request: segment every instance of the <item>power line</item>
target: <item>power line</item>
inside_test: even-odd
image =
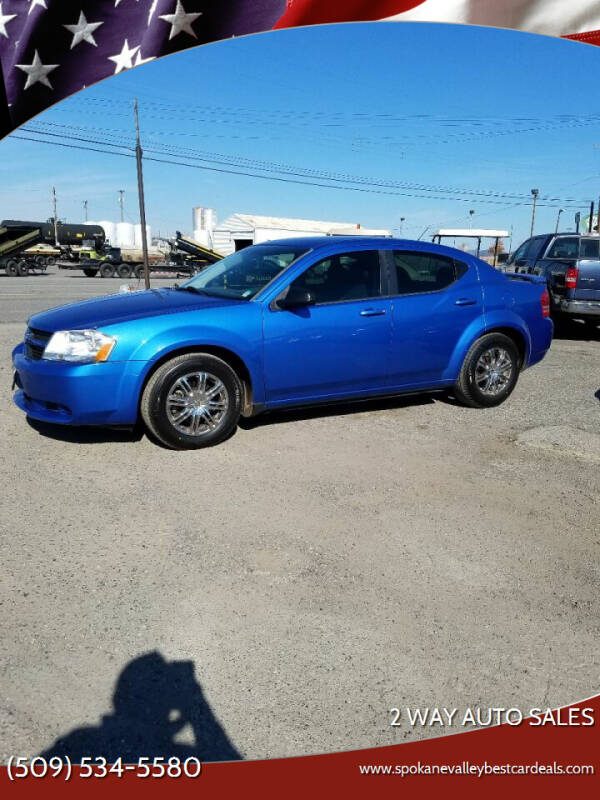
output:
[[[185,163],[185,162],[146,156],[144,160],[154,162],[179,166],[224,174],[236,175],[290,184],[382,195],[407,197],[430,200],[464,202],[472,202],[470,198],[443,196],[432,196],[407,192],[387,191],[372,188],[336,185],[279,177],[272,175],[264,175],[235,170]],[[135,158],[134,153],[126,153],[81,145],[76,145],[10,134],[10,138],[18,139],[79,150],[90,151],[130,158]],[[506,204],[499,200],[481,198],[477,201],[482,203],[505,206]],[[532,204],[526,201],[515,204],[517,206],[528,206]],[[109,146],[125,149],[124,146],[105,144]],[[538,203],[538,207],[555,207],[542,204]],[[567,206],[567,208],[578,209],[582,206]]]
[[[224,157],[229,160],[207,158],[188,148],[177,148],[162,145],[161,149],[146,148],[146,152],[169,155],[190,160],[196,160],[241,168],[251,166],[264,172],[275,173],[300,177],[315,177],[335,183],[352,183],[374,187],[400,189],[411,189],[422,192],[433,192],[482,198],[491,198],[507,200],[519,200],[523,195],[486,190],[478,190],[394,181],[385,181],[371,177],[357,176],[303,168],[292,167],[288,165],[279,165],[275,162],[270,162],[231,157]],[[109,141],[43,131],[24,126],[21,130],[46,136],[63,138],[95,144],[99,144],[125,149],[130,145],[124,144],[115,144]],[[566,204],[586,204],[588,199],[548,197],[544,195],[541,199],[547,202]],[[130,137],[111,137],[122,141],[131,142]]]

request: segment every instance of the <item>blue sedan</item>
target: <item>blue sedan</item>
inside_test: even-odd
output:
[[[252,416],[263,410],[443,389],[471,407],[492,407],[504,401],[514,390],[520,371],[541,361],[551,344],[553,332],[545,284],[532,276],[508,276],[462,251],[422,242],[364,237],[292,238],[256,245],[228,256],[181,286],[108,296],[54,309],[31,317],[24,341],[13,350],[15,402],[31,419],[71,425],[133,426],[141,419],[154,438],[170,448],[185,449],[214,445],[232,434],[241,415]]]

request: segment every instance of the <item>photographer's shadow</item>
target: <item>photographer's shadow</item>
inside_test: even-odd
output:
[[[143,757],[181,758],[196,757],[202,762],[240,760],[241,756],[214,715],[194,675],[193,662],[168,662],[157,652],[151,652],[133,660],[122,671],[117,681],[113,698],[114,712],[104,717],[97,727],[79,728],[60,738],[41,755],[46,758],[66,755],[76,762],[85,757],[103,757],[110,763],[120,758],[126,763],[132,763]]]

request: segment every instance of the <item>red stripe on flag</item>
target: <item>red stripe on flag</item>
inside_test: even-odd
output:
[[[353,21],[362,21],[377,20],[413,9],[422,4],[425,0],[373,0],[369,2],[362,0],[335,0],[325,3],[320,0],[289,0],[287,9],[274,28],[283,28],[306,25]]]
[[[600,45],[600,30],[593,31],[569,35],[562,38],[566,38],[586,43],[596,45]]]

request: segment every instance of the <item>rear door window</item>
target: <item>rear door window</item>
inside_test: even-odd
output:
[[[398,251],[393,251],[394,268],[397,286],[395,291],[401,295],[440,291],[451,285],[468,269],[466,265],[446,256],[422,252]]]
[[[579,237],[559,237],[552,244],[546,256],[549,259],[577,259],[579,250]]]
[[[582,239],[580,243],[580,249],[579,256],[581,259],[598,260],[600,259],[600,239]]]

